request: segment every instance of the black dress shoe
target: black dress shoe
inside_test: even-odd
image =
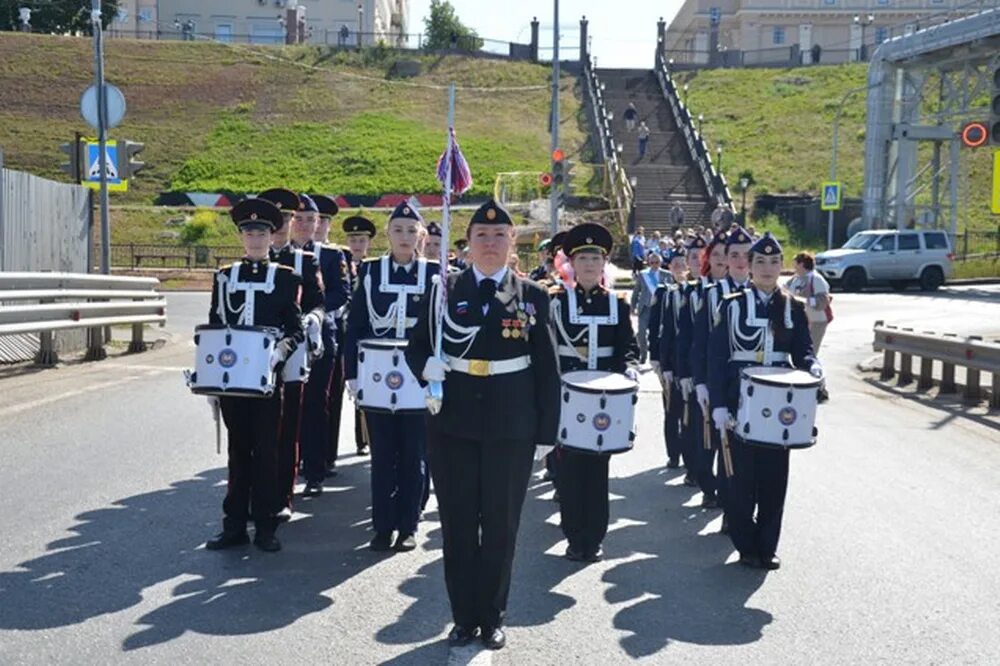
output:
[[[683,484],[688,487],[698,487],[698,482],[694,477],[690,475],[686,475],[683,480]]]
[[[826,388],[824,387],[817,390],[817,402],[821,404],[827,402],[829,399],[829,394]]]
[[[280,523],[286,523],[290,521],[292,517],[292,512],[291,508],[286,506],[280,511],[275,515],[275,519]]]
[[[273,532],[259,532],[255,534],[253,544],[259,549],[265,552],[276,552],[280,551],[282,547],[280,542]]]
[[[776,570],[780,569],[781,565],[780,558],[775,555],[770,556],[772,557],[761,558],[760,564],[761,568],[768,570]]]
[[[458,647],[463,647],[469,644],[476,639],[479,633],[479,628],[469,628],[456,624],[448,635],[448,642],[449,646]]]
[[[580,562],[586,560],[585,555],[583,551],[571,545],[568,545],[565,554],[566,558],[572,561]]]
[[[483,628],[482,633],[482,641],[484,646],[490,650],[498,650],[503,648],[506,643],[506,634],[500,626],[495,628]]]
[[[416,547],[416,542],[413,534],[407,534],[399,533],[393,547],[393,549],[398,552],[406,552],[414,550]]]
[[[729,524],[727,519],[724,515],[722,522],[719,533],[724,535],[728,535],[730,531]]]
[[[392,536],[391,532],[377,532],[370,542],[369,547],[371,551],[381,552],[390,550],[392,543]]]
[[[589,551],[584,557],[587,562],[593,563],[600,562],[603,558],[603,550],[599,545],[596,550]]]
[[[206,542],[205,547],[208,550],[220,550],[249,544],[250,540],[246,531],[222,532],[212,539]]]
[[[560,496],[558,490],[555,490],[552,498],[554,502],[560,502]]]
[[[368,449],[367,445],[362,445],[357,448],[357,455],[361,456],[365,456],[368,455]]]
[[[338,472],[333,464],[327,467],[325,474],[325,478],[333,478],[338,476]]]
[[[739,560],[739,564],[751,568],[760,568],[760,560],[757,556],[753,555],[748,555],[740,554]]]
[[[704,495],[701,504],[701,508],[714,509],[719,508],[719,503],[717,498],[709,495]]]
[[[303,497],[314,497],[322,495],[323,491],[323,486],[321,482],[308,482],[305,487],[302,493]]]
[[[543,476],[542,479],[543,482],[554,482],[556,478],[556,476],[549,471],[546,471]]]
[[[674,458],[669,458],[665,468],[669,469],[676,469],[680,467],[679,459]]]

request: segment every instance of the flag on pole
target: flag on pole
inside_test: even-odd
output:
[[[470,168],[464,156],[461,151],[456,138],[454,128],[449,128],[448,146],[439,158],[437,164],[437,179],[444,187],[446,192],[459,196],[470,189],[473,183]],[[450,175],[448,168],[450,164]],[[451,182],[449,183],[449,174]]]

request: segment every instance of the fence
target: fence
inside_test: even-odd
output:
[[[604,163],[605,190],[610,192],[617,219],[620,225],[620,232],[624,237],[631,229],[632,213],[634,198],[634,192],[619,158],[612,135],[610,117],[604,103],[602,88],[596,73],[587,60],[583,61],[583,75],[591,104],[587,108],[596,129],[599,140],[601,156]]]
[[[882,320],[875,322],[873,349],[884,352],[881,379],[888,380],[897,374],[895,367],[895,355],[899,355],[900,359],[898,375],[900,386],[913,382],[913,357],[920,358],[920,366],[917,389],[929,389],[933,384],[933,365],[935,361],[941,363],[940,393],[956,393],[955,367],[965,367],[966,379],[964,396],[971,400],[978,400],[982,398],[981,376],[983,372],[992,374],[991,408],[1000,407],[1000,341],[984,341],[980,336],[969,336],[962,338],[956,335],[927,332],[916,332],[911,328],[902,328],[884,324]]]
[[[985,258],[1000,258],[1000,224],[995,231],[979,230],[973,231],[967,229],[963,232],[958,234],[954,241],[954,251],[958,259],[963,260]]]
[[[204,268],[216,269],[222,265],[241,259],[245,254],[242,246],[222,246],[218,247],[198,246],[184,246],[161,244],[141,244],[130,243],[111,245],[111,262],[113,267],[134,269],[147,268],[181,268],[185,269]]]

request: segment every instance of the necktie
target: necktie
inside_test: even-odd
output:
[[[490,278],[485,278],[478,284],[480,300],[484,307],[484,312],[487,310],[497,291],[497,285],[496,281]]]
[[[397,266],[395,272],[395,276],[400,282],[405,281],[408,275],[408,271],[403,266]]]

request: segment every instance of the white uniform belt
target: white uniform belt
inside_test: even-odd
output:
[[[467,359],[446,355],[446,359],[451,370],[479,377],[512,373],[526,369],[531,366],[531,359],[528,355],[507,359],[494,361],[477,359]]]
[[[572,347],[565,345],[559,345],[556,350],[560,356],[575,357],[579,354],[587,355],[587,346],[577,347]],[[597,347],[596,354],[597,358],[611,358],[614,354],[614,348],[609,346]]]
[[[781,352],[747,351],[732,351],[731,360],[736,361],[750,362],[769,365],[785,363],[791,366],[791,358],[789,354]]]

